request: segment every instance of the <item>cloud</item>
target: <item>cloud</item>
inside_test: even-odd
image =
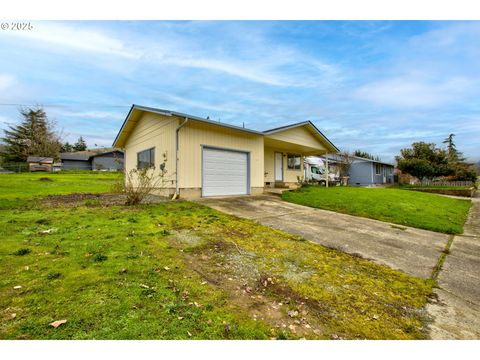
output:
[[[15,86],[17,82],[16,81],[15,77],[7,74],[0,74],[0,92],[5,92],[9,90]]]
[[[353,93],[356,98],[368,101],[378,105],[404,108],[415,107],[432,107],[447,104],[459,100],[461,95],[471,89],[473,85],[471,81],[465,78],[453,78],[441,81],[431,81],[419,79],[412,76],[385,79],[385,80],[371,82],[356,89]]]
[[[242,42],[236,33],[223,32],[222,36],[226,38],[235,38],[236,42],[229,47],[218,47],[213,51],[198,45],[205,40],[199,36],[197,42],[191,40],[196,36],[185,37],[174,33],[175,28],[162,29],[154,38],[146,37],[142,34],[131,33],[123,38],[108,33],[99,26],[85,25],[77,23],[35,22],[33,31],[15,32],[8,32],[8,35],[33,41],[38,45],[39,41],[48,45],[50,51],[64,51],[68,49],[103,56],[107,55],[122,59],[146,62],[156,66],[167,65],[177,67],[204,70],[228,75],[249,81],[271,86],[284,87],[311,87],[340,81],[339,70],[337,66],[309,56],[291,46],[273,44],[265,35],[263,39],[260,31],[254,36],[246,36]],[[213,41],[219,41],[219,36]]]

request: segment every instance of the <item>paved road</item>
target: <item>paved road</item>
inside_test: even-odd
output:
[[[259,223],[293,234],[297,235],[314,242],[352,254],[357,254],[376,262],[418,277],[429,278],[441,252],[448,240],[447,235],[419,229],[403,227],[384,222],[322,210],[284,202],[279,197],[271,195],[228,198],[205,198],[198,201],[203,204],[224,212],[241,217],[255,220]]]
[[[478,194],[473,200],[473,205],[461,236],[455,236],[449,253],[446,258],[443,268],[438,277],[440,289],[434,290],[439,299],[438,303],[427,306],[427,310],[435,319],[431,327],[431,338],[436,339],[480,339],[480,199]]]

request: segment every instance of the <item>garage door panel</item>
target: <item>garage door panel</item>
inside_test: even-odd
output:
[[[203,196],[239,195],[248,194],[248,153],[208,148],[203,148],[203,188],[202,190]]]

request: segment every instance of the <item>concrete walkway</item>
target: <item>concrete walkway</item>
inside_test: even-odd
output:
[[[282,201],[279,197],[271,195],[228,198],[203,198],[199,202],[216,209],[237,216],[254,220],[261,224],[299,236],[311,241],[352,254],[356,254],[376,262],[418,277],[429,278],[436,263],[448,240],[448,235],[407,227],[400,226],[388,223],[294,204]]]
[[[477,197],[472,199],[473,203],[462,235],[455,236],[449,253],[446,257],[444,265],[437,279],[440,289],[435,290],[439,302],[427,305],[427,309],[434,319],[431,328],[431,338],[436,339],[480,339],[480,199],[477,192]]]

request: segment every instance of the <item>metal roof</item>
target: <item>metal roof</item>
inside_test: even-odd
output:
[[[27,158],[27,162],[34,162],[49,163],[53,163],[53,159],[52,157],[48,157],[32,156],[28,156]]]
[[[158,114],[166,116],[176,116],[190,119],[214,125],[233,129],[263,136],[277,132],[300,126],[309,125],[324,139],[337,151],[340,150],[310,121],[306,121],[288,125],[264,131],[258,131],[246,128],[219,122],[204,118],[187,114],[169,110],[149,107],[133,104],[128,113],[112,145],[115,146],[120,135],[134,110],[144,111]]]

